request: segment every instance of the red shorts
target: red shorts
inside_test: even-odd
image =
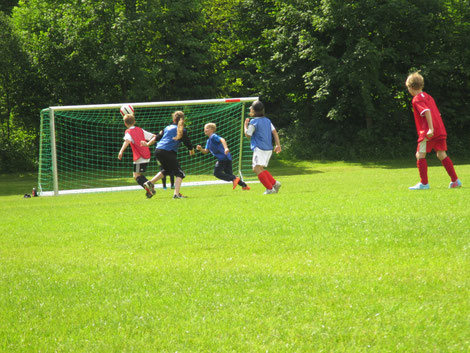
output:
[[[434,140],[426,140],[426,139],[418,143],[417,148],[417,152],[426,153],[432,152],[433,148],[436,152],[439,151],[447,151],[447,148],[446,137],[443,138],[441,138]]]

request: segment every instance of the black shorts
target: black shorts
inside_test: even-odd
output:
[[[149,163],[136,163],[138,164],[133,164],[133,171],[138,173],[142,173],[146,172],[146,171],[148,164]]]
[[[177,153],[174,151],[169,151],[161,149],[156,149],[155,155],[157,159],[161,165],[160,171],[166,176],[172,174],[177,177],[184,178],[185,175],[179,164],[179,162],[177,159]]]

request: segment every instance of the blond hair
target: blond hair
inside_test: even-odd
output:
[[[422,90],[424,87],[424,80],[423,76],[418,71],[411,73],[407,78],[406,82],[406,86],[414,90]]]
[[[132,114],[125,114],[123,118],[124,123],[128,126],[132,126],[135,125],[136,119],[135,121],[135,116]]]
[[[177,135],[172,139],[177,140],[182,139],[184,127],[184,118],[185,116],[183,111],[176,111],[172,114],[173,122],[177,124]]]
[[[210,128],[214,133],[216,130],[216,124],[214,123],[208,123],[204,126]]]

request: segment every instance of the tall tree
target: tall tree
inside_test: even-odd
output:
[[[213,78],[214,61],[209,54],[210,42],[205,36],[204,19],[201,9],[201,2],[196,0],[92,0],[76,2],[59,2],[52,0],[21,0],[13,15],[17,27],[21,32],[26,47],[39,71],[51,101],[55,104],[69,104],[100,103],[114,101],[132,101],[191,98],[214,95],[216,91]]]

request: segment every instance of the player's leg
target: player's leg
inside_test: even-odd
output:
[[[446,152],[447,148],[445,139],[442,143],[441,141],[435,148],[436,148],[436,153],[437,157],[441,162],[448,174],[451,179],[451,181],[449,185],[449,188],[458,188],[462,186],[462,184],[457,175],[452,161],[448,156]]]
[[[265,194],[271,194],[277,192],[273,188],[275,181],[273,182],[274,178],[271,175],[265,168],[267,166],[272,153],[272,151],[264,151],[256,148],[253,152],[253,157],[252,164],[253,170],[256,174],[261,183],[265,186],[266,189]]]
[[[428,167],[426,157],[427,145],[427,141],[423,141],[418,143],[417,152],[416,151],[417,167],[419,172],[420,178],[420,183],[408,188],[411,190],[418,190],[429,189],[428,176]]]
[[[175,178],[175,187],[173,197],[174,199],[184,198],[184,197],[180,192],[182,181],[185,177],[185,173],[184,172],[181,168],[175,152],[171,151],[168,151],[167,156],[167,161],[166,161],[168,168],[168,174],[171,175],[173,174]]]
[[[166,181],[167,179],[165,175],[164,178],[163,176],[161,180],[162,182],[162,187],[163,189],[167,189]]]
[[[160,171],[149,181],[153,184],[162,179],[166,174],[166,170],[165,165],[167,160],[165,152],[167,151],[163,150],[157,149],[155,153],[156,158],[160,164]]]
[[[230,182],[236,177],[234,176],[226,173],[226,161],[217,161],[215,165],[213,175],[218,179]]]

